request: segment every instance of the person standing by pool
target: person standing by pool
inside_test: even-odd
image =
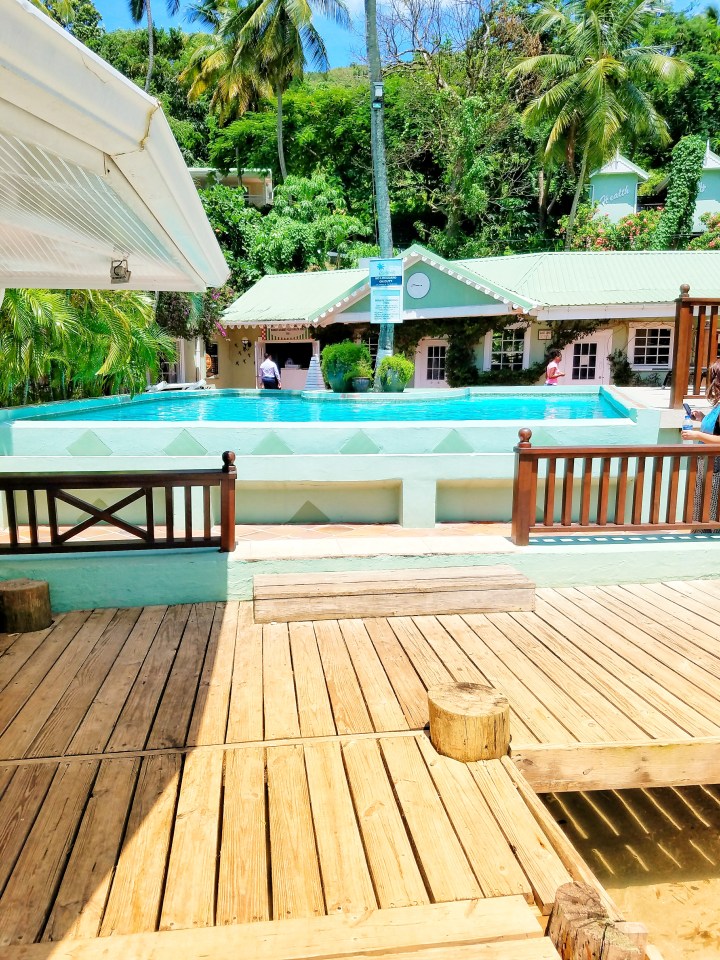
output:
[[[269,352],[265,352],[265,357],[263,362],[260,366],[260,373],[259,378],[264,389],[281,389],[280,373],[277,366]]]
[[[559,362],[562,354],[559,349],[555,348],[550,350],[549,355],[549,362],[546,369],[546,378],[545,385],[557,385],[559,378],[566,375],[561,371]]]
[[[720,454],[720,360],[710,366],[706,398],[712,405],[711,410],[703,417],[698,430],[682,430],[682,440],[690,440],[717,447]],[[720,490],[720,456],[714,456],[712,463],[711,494],[709,520],[719,520]],[[710,457],[699,459],[695,493],[693,519],[700,519],[704,495],[704,490]],[[693,419],[697,418],[698,411],[693,411]],[[694,532],[713,532],[709,529]]]

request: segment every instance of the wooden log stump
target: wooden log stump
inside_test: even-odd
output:
[[[480,760],[497,759],[507,754],[510,741],[509,718],[509,704],[506,697],[492,688],[480,684],[466,683],[454,683],[433,687],[428,690],[431,741],[437,752],[465,763]]]
[[[584,883],[569,883],[559,887],[549,920],[547,934],[563,960],[644,960],[648,936],[647,930],[642,924],[622,922],[610,917],[596,888]]]
[[[48,628],[52,622],[50,602],[49,584],[44,581],[39,581],[23,578],[14,580],[0,581],[0,630],[9,633],[32,632]]]

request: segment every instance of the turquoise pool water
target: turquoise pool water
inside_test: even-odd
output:
[[[91,400],[85,409],[30,416],[27,420],[166,423],[171,422],[217,423],[221,422],[272,423],[300,423],[462,421],[532,421],[561,419],[578,420],[618,419],[628,415],[601,394],[578,394],[547,388],[532,394],[498,394],[411,398],[407,394],[402,397],[303,396],[296,393],[271,392],[252,394],[229,390],[219,390],[201,394],[179,394],[138,398],[111,405],[94,405]]]

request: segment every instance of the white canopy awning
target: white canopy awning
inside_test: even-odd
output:
[[[25,0],[0,0],[0,287],[111,288],[111,262],[126,260],[132,278],[117,289],[198,290],[223,284],[230,273],[160,105]]]

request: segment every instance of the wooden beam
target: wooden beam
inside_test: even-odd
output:
[[[565,791],[696,785],[715,782],[720,764],[720,737],[704,737],[694,739],[598,743],[579,743],[560,745],[530,745],[511,749],[511,757],[517,767],[537,792],[561,792]]]
[[[680,289],[681,296],[676,300],[675,333],[673,345],[672,376],[670,403],[670,409],[680,409],[687,393],[689,382],[694,314],[694,303],[688,299],[689,287],[684,283]]]
[[[410,952],[412,948],[444,947],[541,939],[542,932],[534,913],[521,896],[458,901],[320,917],[143,934],[120,935],[92,940],[67,941],[0,948],[0,960],[170,960],[211,957],[215,960],[236,960],[239,955],[261,960],[314,960],[383,953]]]

